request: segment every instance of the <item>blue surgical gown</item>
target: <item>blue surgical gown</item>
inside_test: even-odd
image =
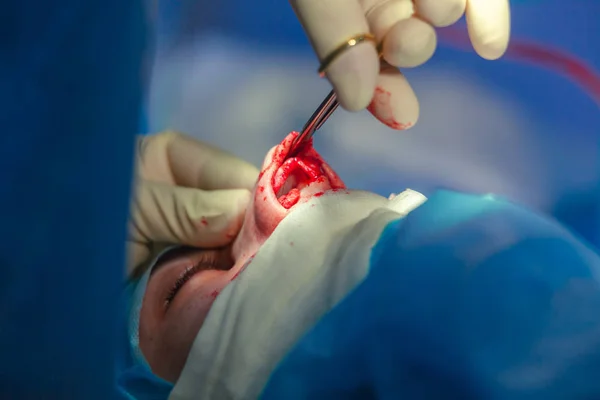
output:
[[[423,205],[405,218],[388,225],[372,252],[370,272],[366,279],[307,334],[279,365],[265,389],[262,399],[500,399],[505,400],[600,399],[600,259],[596,251],[557,223],[493,196],[477,196],[448,192],[437,192]]]
[[[141,1],[115,0],[6,0],[1,3],[0,20],[0,219],[2,230],[0,242],[0,397],[4,399],[68,399],[105,400],[117,398],[115,379],[119,350],[117,333],[124,328],[118,323],[124,266],[128,207],[133,160],[134,136],[138,128],[143,72],[142,63],[145,45],[146,15]]]

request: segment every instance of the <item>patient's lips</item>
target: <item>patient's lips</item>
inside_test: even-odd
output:
[[[292,132],[280,144],[269,151],[265,159],[261,173],[254,191],[253,201],[246,213],[244,224],[240,233],[234,245],[233,251],[236,263],[243,262],[255,253],[263,242],[267,239],[286,215],[297,205],[307,202],[310,198],[322,195],[327,191],[346,188],[344,184],[339,177],[320,156],[312,146],[312,140],[301,146],[293,157],[288,157],[293,141],[297,136],[298,132]]]

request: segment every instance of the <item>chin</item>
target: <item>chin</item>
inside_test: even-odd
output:
[[[261,172],[253,193],[253,200],[247,211],[242,229],[234,245],[233,252],[237,262],[243,262],[251,257],[265,240],[271,235],[279,223],[296,207],[307,202],[311,199],[341,190],[345,190],[345,185],[339,177],[314,149],[311,140],[300,147],[291,158],[289,155],[293,141],[298,136],[298,132],[292,132],[277,146],[271,149],[265,158]]]

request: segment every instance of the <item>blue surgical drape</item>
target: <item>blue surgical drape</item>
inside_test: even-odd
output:
[[[295,345],[272,375],[263,395],[263,400],[278,399],[449,399],[540,400],[600,399],[600,257],[595,249],[554,221],[511,203],[491,196],[477,196],[451,192],[437,192],[423,205],[404,218],[389,224],[372,251],[370,272],[363,282],[326,315]]]
[[[42,398],[104,400],[115,398],[115,366],[117,354],[118,304],[124,269],[128,198],[130,193],[134,138],[139,122],[146,17],[142,2],[122,0],[5,0],[0,13],[0,222],[0,346],[2,357],[0,368],[0,397],[9,399]]]

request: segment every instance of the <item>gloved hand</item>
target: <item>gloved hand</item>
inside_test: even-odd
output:
[[[230,243],[237,234],[242,224],[245,210],[251,198],[250,191],[257,180],[258,170],[250,164],[229,154],[177,132],[169,131],[139,138],[136,162],[136,188],[131,207],[128,248],[128,272],[130,273],[151,255],[154,244],[181,244],[202,247],[218,247]]]
[[[433,55],[437,42],[435,28],[453,25],[465,13],[470,38],[474,48],[479,55],[487,59],[498,59],[507,49],[510,29],[509,0],[290,0],[318,56],[322,60],[341,44],[354,35],[369,32],[376,36],[377,43],[382,43],[384,66],[381,70],[376,48],[372,43],[364,42],[348,50],[333,62],[327,70],[327,76],[334,87],[341,105],[348,110],[357,111],[369,106],[369,110],[380,120],[395,129],[406,129],[416,123],[419,111],[417,98],[408,83],[395,67],[415,67],[427,61]]]

